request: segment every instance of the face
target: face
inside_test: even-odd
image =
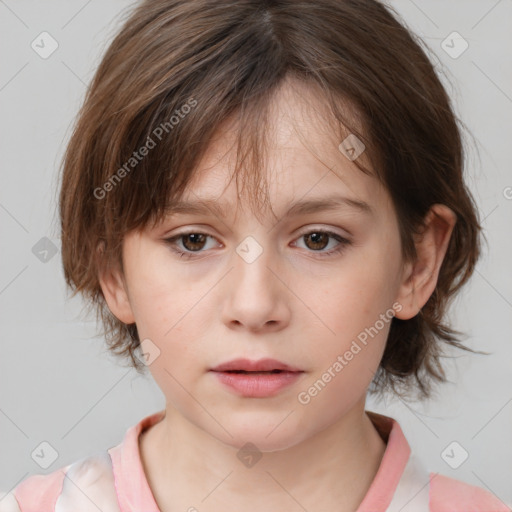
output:
[[[313,122],[321,108],[307,89],[282,89],[275,99],[273,144],[266,160],[271,204],[276,217],[266,209],[256,218],[243,197],[238,198],[235,181],[230,181],[232,132],[224,131],[214,142],[198,169],[192,185],[181,200],[188,202],[207,200],[226,207],[223,213],[207,209],[204,213],[182,212],[170,215],[158,226],[140,233],[128,233],[123,247],[124,285],[117,288],[103,286],[111,310],[124,322],[135,322],[152,360],[148,368],[171,406],[187,421],[226,444],[239,447],[251,440],[262,452],[283,449],[304,441],[339,421],[364,400],[369,385],[381,359],[403,279],[398,224],[389,195],[374,177],[365,175],[337,148],[340,142],[326,135],[320,121]],[[288,385],[265,396],[247,396],[226,385],[211,368],[237,358],[256,360],[271,358],[302,371]],[[347,199],[328,209],[298,209],[286,214],[293,204],[308,201],[324,201],[334,197]]]

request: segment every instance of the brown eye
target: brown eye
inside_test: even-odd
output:
[[[200,233],[189,233],[187,234],[181,235],[180,239],[181,238],[184,248],[190,251],[196,251],[201,250],[204,246],[206,242],[207,235]]]
[[[313,250],[320,250],[325,249],[329,242],[330,237],[327,233],[323,232],[313,232],[303,236],[304,240],[310,241],[310,243],[306,242],[307,247]]]
[[[333,256],[342,252],[347,246],[351,245],[352,242],[333,232],[329,231],[316,230],[314,231],[310,231],[301,235],[298,240],[304,244],[306,250],[311,253],[316,253],[320,257],[324,257]]]
[[[349,246],[352,242],[331,231],[316,230],[304,234],[297,239],[305,244],[305,249],[311,253],[317,253],[319,257],[333,256],[343,251],[345,247]],[[207,250],[213,247],[207,247],[209,238],[213,242],[216,238],[205,233],[197,232],[189,232],[178,234],[173,237],[165,239],[167,245],[182,258],[186,259],[198,257],[202,253],[207,253]]]
[[[195,232],[184,233],[178,234],[170,238],[164,239],[167,245],[182,258],[186,259],[189,258],[196,257],[195,253],[200,254],[207,252],[211,247],[208,247],[208,238],[212,243],[215,239],[212,236],[205,233]]]

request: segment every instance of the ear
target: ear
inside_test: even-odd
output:
[[[99,279],[100,285],[105,299],[110,310],[120,321],[126,324],[130,324],[135,323],[135,319],[133,313],[129,297],[125,280],[121,270],[117,268],[105,268],[100,272]]]
[[[414,317],[426,303],[434,291],[437,284],[440,269],[447,250],[451,235],[456,222],[456,215],[448,206],[440,204],[434,204],[426,215],[424,229],[421,234],[416,236],[415,243],[417,258],[415,262],[408,262],[405,266],[397,300],[402,306],[401,310],[396,313],[396,317],[405,320]]]

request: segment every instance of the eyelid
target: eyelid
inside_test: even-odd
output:
[[[303,229],[299,227],[299,234],[296,236],[301,236],[307,233],[310,233],[316,230],[336,235],[343,238],[348,238],[352,236],[350,232],[345,229],[337,227],[329,226],[318,224],[307,224]],[[342,229],[342,233],[337,231]]]

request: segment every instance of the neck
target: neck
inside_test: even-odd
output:
[[[309,511],[329,509],[341,511],[356,510],[369,488],[379,467],[386,446],[364,410],[364,401],[330,426],[304,441],[283,450],[261,453],[262,457],[252,465],[250,458],[244,465],[237,456],[239,448],[226,445],[191,423],[168,403],[165,418],[140,436],[140,449],[143,466],[155,499],[161,511],[188,510],[193,506],[201,507],[203,500],[210,511],[221,510],[229,512],[242,508],[247,512],[265,509],[270,510],[284,509],[299,505]]]

